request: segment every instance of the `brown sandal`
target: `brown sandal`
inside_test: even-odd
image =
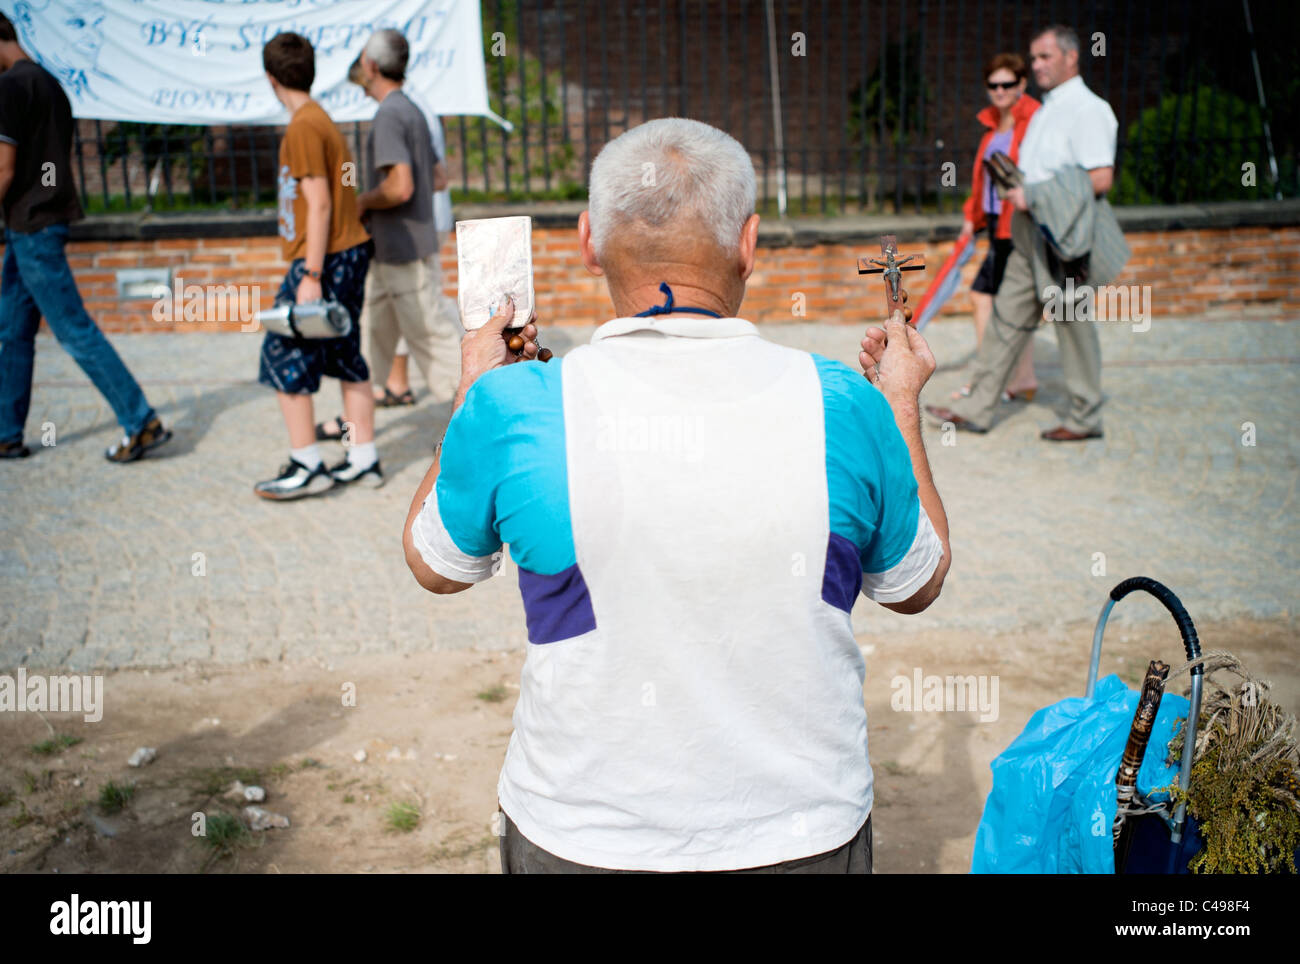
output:
[[[337,441],[342,439],[344,434],[344,425],[343,418],[341,415],[328,422],[320,423],[315,426],[315,437],[317,441]],[[336,428],[337,432],[331,431]]]
[[[395,394],[385,385],[383,398],[376,401],[376,404],[381,407],[415,406],[416,400],[413,391],[409,389],[399,395]]]

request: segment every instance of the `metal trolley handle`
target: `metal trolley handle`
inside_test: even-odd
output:
[[[1140,590],[1150,593],[1168,610],[1178,627],[1189,662],[1201,656],[1199,641],[1191,618],[1178,598],[1168,587],[1149,577],[1139,576],[1124,580],[1113,588],[1101,612],[1095,629],[1085,697],[1091,699],[1094,695],[1098,672],[1103,635],[1109,615],[1115,604],[1131,593]],[[1180,768],[1180,786],[1185,792],[1189,784],[1202,696],[1204,665],[1197,665],[1191,669],[1191,688],[1189,718],[1186,729]],[[1172,821],[1168,821],[1171,833],[1171,843],[1176,845],[1181,841],[1185,820],[1185,802],[1178,805]]]

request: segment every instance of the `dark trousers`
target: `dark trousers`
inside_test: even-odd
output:
[[[825,853],[769,865],[711,873],[753,874],[870,874],[872,870],[872,843],[871,818],[869,814],[866,821],[852,839],[837,849]],[[633,871],[593,867],[569,861],[545,851],[527,839],[505,813],[501,810],[502,835],[499,840],[502,874],[574,873],[579,874],[657,873],[653,871]]]
[[[264,337],[260,356],[258,382],[286,394],[312,394],[319,390],[322,377],[329,376],[348,382],[363,382],[369,380],[370,372],[361,350],[360,318],[364,297],[365,280],[373,251],[373,241],[366,242],[325,256],[321,280],[322,298],[339,302],[349,313],[352,323],[350,334],[339,338],[299,339],[280,335],[268,330]],[[295,304],[298,286],[306,272],[305,258],[292,260],[275,299],[275,305]]]

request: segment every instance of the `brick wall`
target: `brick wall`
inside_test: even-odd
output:
[[[1300,226],[1130,232],[1126,237],[1134,253],[1117,285],[1150,285],[1152,318],[1208,313],[1226,315],[1271,315],[1300,312]],[[125,332],[238,330],[241,322],[232,307],[222,322],[219,301],[194,302],[202,320],[155,321],[153,299],[118,300],[115,273],[118,268],[171,267],[175,283],[200,286],[257,286],[261,308],[271,306],[285,268],[276,237],[252,237],[70,242],[67,255],[88,310],[106,332]],[[808,321],[858,324],[878,310],[880,280],[856,275],[856,256],[872,251],[870,244],[761,247],[741,314],[755,322]],[[603,279],[588,276],[577,256],[576,230],[543,227],[534,231],[535,278],[541,318],[548,324],[593,324],[609,319],[611,311]],[[930,270],[904,279],[915,300],[953,247],[951,242],[902,242],[904,252],[924,250]],[[963,271],[963,285],[943,309],[946,317],[970,312],[969,286],[983,255],[984,242]],[[449,295],[455,295],[456,265],[454,240],[448,240],[441,251],[445,285]],[[792,312],[794,294],[804,294],[807,312],[801,319]]]

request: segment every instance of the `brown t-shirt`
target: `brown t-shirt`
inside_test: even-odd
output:
[[[293,114],[280,145],[279,198],[278,223],[284,257],[289,260],[306,257],[307,203],[299,188],[299,179],[309,176],[324,177],[329,187],[331,204],[330,225],[326,253],[335,253],[365,242],[370,237],[357,218],[355,199],[356,170],[344,138],[321,106],[313,100],[303,105]]]

